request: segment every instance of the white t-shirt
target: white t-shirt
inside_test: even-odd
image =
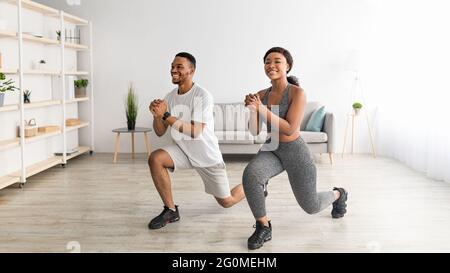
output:
[[[191,90],[184,94],[180,95],[177,88],[168,94],[165,98],[168,104],[168,110],[173,116],[182,121],[190,123],[192,121],[206,124],[201,134],[195,139],[171,128],[171,134],[172,138],[188,157],[193,167],[210,167],[224,162],[219,147],[218,140],[214,132],[214,121],[213,110],[214,104],[212,96],[208,91],[196,84],[194,84]]]

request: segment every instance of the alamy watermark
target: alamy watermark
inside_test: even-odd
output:
[[[66,250],[68,250],[70,254],[71,253],[81,253],[81,244],[77,241],[72,241],[68,242],[66,246]]]
[[[260,112],[260,120],[259,124],[250,124],[251,121],[257,122],[255,118],[251,119],[251,115],[257,115],[242,104],[235,104],[213,105],[206,102],[201,97],[194,97],[193,101],[194,109],[192,109],[187,105],[174,105],[170,110],[171,114],[179,120],[185,123],[193,121],[199,123],[204,123],[208,125],[214,124],[214,130],[222,133],[215,133],[220,142],[251,142],[259,144],[263,144],[262,151],[273,151],[277,149],[279,144],[279,120],[275,119],[268,125],[261,117],[264,116]],[[182,134],[178,129],[181,125],[176,123],[172,126],[171,135],[174,141],[194,141],[203,137],[201,133],[198,137],[192,137],[191,126],[183,126],[184,130]],[[275,105],[271,107],[271,112],[279,117],[279,106]],[[260,133],[254,136],[249,128],[256,128],[259,127]],[[268,132],[266,128],[270,128],[272,132]]]

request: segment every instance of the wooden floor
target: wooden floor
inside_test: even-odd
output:
[[[147,230],[147,222],[161,212],[161,202],[150,178],[145,155],[141,155],[134,161],[122,154],[117,165],[112,164],[112,154],[98,154],[93,156],[85,155],[70,161],[65,169],[58,166],[31,178],[23,190],[15,186],[0,191],[0,252],[64,252],[80,247],[81,252],[247,252],[246,241],[253,231],[254,222],[246,200],[231,209],[220,208],[213,198],[204,193],[202,183],[195,171],[182,171],[173,175],[173,186],[176,203],[180,205],[181,221],[156,231]],[[273,224],[273,239],[257,252],[450,252],[450,184],[431,180],[393,160],[384,158],[374,159],[368,156],[336,157],[335,165],[329,166],[327,156],[323,154],[318,163],[318,190],[327,190],[335,186],[343,186],[349,190],[349,211],[345,218],[337,220],[331,219],[330,208],[314,216],[305,214],[296,203],[285,173],[270,181],[267,203],[268,212]],[[247,161],[243,159],[226,160],[229,175],[232,185],[239,183]]]

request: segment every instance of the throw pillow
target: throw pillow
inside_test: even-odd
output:
[[[308,122],[305,130],[307,131],[316,132],[321,132],[325,119],[326,114],[325,110],[325,106],[321,106],[323,107],[318,108],[311,116]]]

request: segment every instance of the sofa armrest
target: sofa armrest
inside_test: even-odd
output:
[[[335,118],[333,113],[327,112],[326,115],[323,128],[323,132],[327,134],[328,140],[328,153],[334,153],[335,139],[334,132],[335,122]]]

